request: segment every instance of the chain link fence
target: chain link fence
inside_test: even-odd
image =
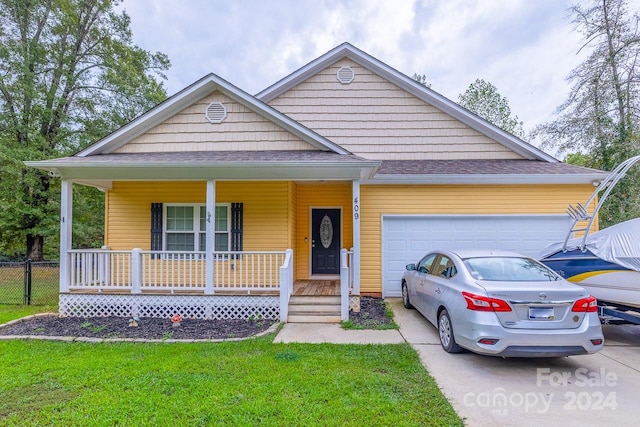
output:
[[[58,261],[53,261],[35,262],[28,260],[24,262],[0,262],[0,304],[33,305],[57,305],[58,301],[59,283],[59,265]]]

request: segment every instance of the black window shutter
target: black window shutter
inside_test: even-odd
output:
[[[163,248],[163,203],[151,203],[151,251],[161,251]]]
[[[243,249],[243,203],[231,203],[231,251],[242,251]]]

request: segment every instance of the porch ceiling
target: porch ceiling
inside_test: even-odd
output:
[[[346,180],[371,178],[381,161],[367,160],[357,156],[321,151],[256,151],[254,152],[194,152],[105,154],[82,157],[69,157],[43,161],[25,162],[29,166],[45,170],[62,178],[86,183],[107,189],[111,181],[124,180],[204,180],[212,179],[229,180]]]

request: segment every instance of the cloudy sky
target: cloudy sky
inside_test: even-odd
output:
[[[251,94],[257,93],[336,46],[346,41],[407,75],[425,74],[432,89],[455,101],[476,78],[482,78],[494,84],[502,95],[508,98],[512,111],[523,121],[526,130],[551,119],[556,108],[566,97],[569,90],[565,77],[583,58],[577,52],[582,40],[571,22],[568,9],[573,2],[568,0],[241,0],[128,0],[122,6],[131,17],[134,42],[145,50],[166,52],[172,63],[166,86],[170,96],[208,73],[213,72]]]

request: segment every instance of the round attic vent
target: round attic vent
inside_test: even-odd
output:
[[[347,66],[344,66],[337,70],[337,79],[340,83],[345,84],[349,84],[353,81],[355,77],[355,73],[353,69],[352,68]]]
[[[211,102],[207,107],[205,112],[205,116],[210,123],[221,123],[227,116],[227,112],[226,108],[222,103],[218,102]]]

